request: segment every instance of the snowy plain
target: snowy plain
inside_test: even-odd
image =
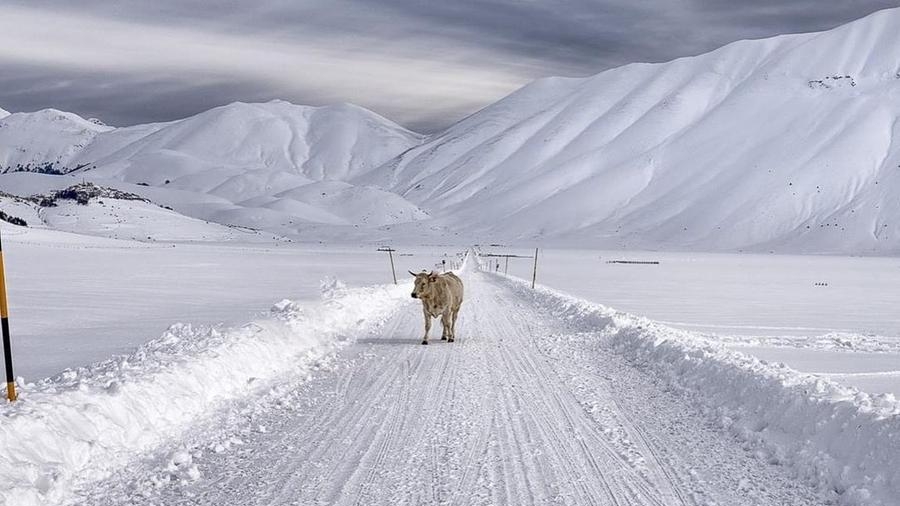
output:
[[[20,228],[3,223],[12,317],[11,321],[17,355],[16,374],[28,380],[39,379],[127,352],[162,333],[173,323],[227,326],[241,324],[267,311],[277,299],[310,300],[318,298],[322,281],[335,278],[352,287],[392,281],[388,257],[374,245],[302,244],[275,241],[247,243],[189,243],[121,241],[48,230]],[[800,371],[817,373],[873,393],[890,392],[900,395],[900,302],[900,259],[875,257],[804,256],[541,249],[538,282],[588,300],[703,335],[709,339],[766,360],[783,362]],[[399,246],[394,259],[399,279],[453,257],[461,246]],[[510,259],[509,274],[526,279],[531,278],[531,259]],[[484,251],[532,256],[533,250],[518,248],[488,248]],[[610,260],[660,261],[659,265],[616,264]]]
[[[794,255],[691,253],[546,249],[539,252],[538,283],[677,328],[693,331],[715,342],[769,361],[782,362],[800,371],[821,374],[839,382],[875,393],[889,392],[900,396],[900,277],[900,259],[893,257],[863,257]],[[510,259],[508,274],[528,280],[532,275],[531,259]],[[531,256],[534,251],[518,248],[488,248],[484,251]],[[607,263],[618,260],[651,262],[658,261],[659,265]],[[500,273],[505,268],[501,258]]]
[[[737,353],[704,337],[543,288],[533,291],[523,282],[477,271],[471,260],[463,270],[470,302],[461,317],[461,342],[420,347],[421,312],[409,295],[410,283],[348,287],[334,280],[319,285],[316,300],[280,301],[245,325],[222,328],[176,325],[131,353],[68,371],[52,379],[22,384],[22,401],[4,407],[0,435],[0,476],[5,504],[151,504],[294,503],[385,504],[457,501],[468,504],[558,503],[707,504],[892,504],[900,482],[896,473],[898,404],[894,396],[868,394]]]
[[[216,325],[239,325],[269,310],[273,303],[285,298],[297,300],[319,299],[323,280],[336,279],[352,287],[393,281],[387,253],[376,252],[376,245],[300,245],[278,241],[246,243],[175,243],[116,240],[55,231],[17,227],[2,223],[11,315],[10,320],[16,355],[15,374],[31,381],[59,373],[66,368],[84,366],[127,351],[162,334],[171,324]],[[400,248],[394,259],[398,278],[408,277],[407,270],[431,269],[444,258],[450,261],[460,247],[450,246]]]

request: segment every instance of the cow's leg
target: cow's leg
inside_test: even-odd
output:
[[[442,321],[443,331],[442,340],[448,340],[449,342],[453,342],[452,325],[451,309],[449,308],[442,313]]]
[[[460,307],[456,306],[453,310],[452,312],[451,331],[451,341],[455,340],[455,327]]]
[[[431,317],[427,311],[423,310],[425,321],[425,333],[421,344],[426,345],[428,344],[428,339],[429,333],[431,326]]]

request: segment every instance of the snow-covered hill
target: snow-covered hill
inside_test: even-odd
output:
[[[78,155],[79,162],[96,164],[101,174],[161,184],[167,179],[178,186],[180,179],[196,179],[214,175],[216,186],[248,171],[282,172],[302,177],[307,181],[344,180],[364,174],[401,152],[420,142],[422,138],[367,110],[347,104],[316,108],[281,101],[257,104],[237,103],[215,108],[185,119],[169,123],[124,128],[98,139]],[[191,182],[182,181],[181,186],[192,186]]]
[[[421,237],[483,242],[516,242],[628,248],[898,254],[900,243],[900,149],[894,140],[900,132],[900,9],[889,9],[826,32],[737,42],[707,54],[659,64],[632,64],[585,78],[547,78],[534,83],[427,139],[356,106],[305,107],[278,101],[261,104],[233,103],[179,121],[113,129],[58,111],[11,115],[0,121],[0,163],[37,167],[46,162],[92,180],[148,185],[138,193],[194,218],[262,229],[285,235],[364,238]]]
[[[26,226],[34,228],[45,228],[93,236],[140,241],[230,241],[255,242],[281,239],[253,230],[236,227],[230,227],[185,216],[166,206],[159,205],[135,194],[85,183],[64,187],[57,184],[72,178],[53,177],[40,174],[15,174],[17,179],[28,179],[26,186],[33,188],[42,187],[42,191],[26,198],[0,191],[0,209],[12,224],[16,218],[24,221]],[[23,193],[20,185],[12,184],[13,190]],[[2,181],[13,181],[11,175],[6,175]]]
[[[550,78],[536,82],[473,115],[358,181],[393,190],[448,223],[463,224],[484,239],[561,241],[610,246],[727,250],[744,248],[800,251],[897,253],[900,249],[900,114],[900,9],[891,9],[826,32],[733,43],[711,53],[661,64],[632,64],[583,79]]]
[[[175,122],[119,129],[99,138],[78,155],[79,163],[91,165],[86,175],[178,190],[183,193],[167,201],[173,208],[192,216],[217,222],[264,229],[286,234],[302,233],[304,225],[319,223],[334,225],[380,225],[428,218],[427,214],[397,195],[374,188],[358,187],[341,182],[367,173],[395,155],[421,142],[421,137],[367,110],[347,104],[316,108],[274,101],[262,104],[233,103]]]
[[[260,228],[295,235],[307,224],[376,226],[428,218],[427,214],[395,194],[374,188],[355,186],[342,181],[363,175],[397,154],[421,142],[421,137],[364,109],[347,104],[316,108],[275,101],[262,104],[233,103],[178,121],[113,129],[74,115],[51,110],[15,114],[0,123],[0,141],[9,171],[28,170],[37,172],[66,173],[77,171],[79,176],[104,183],[114,181],[144,185],[155,200],[193,217],[225,224]]]
[[[67,173],[79,167],[74,158],[101,133],[113,130],[96,120],[86,120],[75,114],[51,109],[45,109],[31,113],[18,113],[10,114],[0,109],[0,172],[22,170],[53,173]]]

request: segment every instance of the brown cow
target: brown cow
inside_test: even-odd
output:
[[[429,273],[424,272],[417,274],[409,271],[415,278],[414,289],[411,296],[422,301],[425,324],[425,332],[422,344],[427,346],[429,333],[431,326],[431,319],[440,316],[442,320],[443,331],[441,339],[453,343],[455,339],[455,325],[460,307],[463,300],[463,284],[460,278],[453,273],[438,274],[433,271]]]

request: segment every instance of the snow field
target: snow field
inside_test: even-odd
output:
[[[271,316],[237,328],[224,330],[175,325],[159,338],[146,343],[131,355],[118,357],[87,367],[66,371],[60,376],[20,386],[20,402],[0,407],[0,497],[0,504],[7,506],[32,506],[63,503],[77,484],[99,480],[138,455],[175,438],[198,419],[234,399],[263,390],[274,378],[287,374],[301,374],[311,364],[338,348],[353,331],[389,316],[399,301],[407,299],[409,286],[393,285],[348,289],[336,281],[322,283],[323,302],[315,304],[299,304],[285,300],[273,307]],[[174,455],[172,465],[184,468],[188,476],[192,473],[189,456]]]
[[[849,343],[843,336],[833,336],[833,340],[830,344],[831,348],[820,349],[789,346],[756,346],[745,343],[737,345],[727,345],[739,352],[754,356],[765,361],[783,363],[798,371],[826,378],[832,381],[873,394],[880,393],[889,393],[900,398],[900,352],[896,348],[897,341],[890,342],[896,346],[886,351],[883,342],[850,341],[851,351],[843,350],[838,343]],[[865,351],[869,345],[875,351]]]
[[[613,305],[617,310],[643,316],[662,324],[700,334],[704,338],[765,360],[783,362],[798,371],[816,374],[870,393],[891,393],[900,397],[900,313],[900,258],[697,253],[671,252],[541,249],[537,282],[591,302]],[[509,274],[531,280],[531,259],[510,259]],[[608,264],[608,260],[659,261],[658,265]],[[494,251],[531,255],[534,251],[516,248],[490,248]]]
[[[895,310],[900,304],[900,258],[761,254],[730,254],[620,250],[556,249],[541,249],[538,268],[538,282],[586,300],[614,305],[617,310],[644,316],[677,328],[703,333],[714,333],[735,342],[745,338],[760,345],[773,340],[785,343],[790,340],[819,340],[824,348],[828,339],[817,339],[832,334],[873,338],[881,337],[886,349],[895,347],[886,340],[900,344],[900,314]],[[530,259],[510,259],[509,273],[530,281],[532,265]],[[606,263],[613,260],[658,261],[659,265],[627,265]],[[495,251],[531,255],[534,249],[490,248]],[[871,350],[875,343],[847,342],[845,348],[858,344]]]
[[[544,287],[532,291],[525,281],[509,278],[508,283],[524,298],[544,307],[552,314],[596,334],[597,340],[603,340],[635,366],[653,375],[687,398],[714,424],[731,433],[744,443],[746,450],[756,452],[773,463],[788,466],[798,478],[825,492],[837,493],[841,503],[854,505],[893,504],[900,495],[900,402],[891,394],[870,394],[821,378],[797,372],[779,363],[772,364],[734,351],[694,334],[584,301]]]
[[[246,443],[219,434],[200,449],[179,443],[183,435],[211,419],[232,419],[251,396],[264,396],[263,404],[277,404],[285,379],[300,383],[328,357],[355,337],[381,331],[382,337],[354,344],[367,357],[378,343],[403,346],[382,357],[385,362],[336,380],[342,385],[367,378],[389,379],[423,402],[444,389],[411,387],[411,372],[389,366],[396,360],[449,361],[479,374],[498,374],[491,394],[510,402],[495,411],[488,433],[534,437],[533,426],[519,419],[520,402],[535,402],[533,409],[564,404],[566,412],[543,412],[545,437],[564,429],[591,433],[591,448],[570,447],[573,456],[601,460],[600,475],[609,478],[610,494],[626,494],[628,483],[643,485],[633,498],[682,497],[697,478],[699,490],[713,493],[723,482],[705,483],[677,464],[676,454],[652,456],[677,440],[650,443],[632,439],[654,426],[643,415],[633,419],[614,405],[617,392],[673,392],[669,404],[688,399],[684,417],[700,412],[708,424],[735,438],[753,458],[788,469],[797,480],[813,486],[842,504],[891,504],[900,487],[897,465],[900,406],[891,395],[870,395],[729,350],[694,333],[679,330],[541,287],[532,291],[525,282],[472,273],[466,277],[475,306],[462,316],[467,332],[457,347],[415,346],[421,320],[416,310],[398,316],[396,308],[409,304],[409,285],[350,288],[333,279],[321,283],[321,303],[279,302],[268,315],[242,327],[224,330],[178,325],[133,353],[22,387],[22,402],[2,407],[0,417],[0,505],[63,504],[138,458],[164,450],[164,456],[126,497],[173,493],[189,502],[181,490],[153,484],[154,480],[194,482],[203,474],[198,466],[211,465],[209,478],[229,465],[229,447]],[[557,377],[551,398],[537,386],[553,378],[551,365],[572,352],[603,363],[623,356],[638,372],[640,378],[609,362],[600,369],[608,384],[594,384],[594,390],[609,390],[589,412],[600,426],[589,425],[564,387],[569,380]],[[338,403],[345,411],[406,412],[410,420],[439,420],[467,397],[421,405],[422,413],[403,404],[403,399],[361,381],[359,403]],[[397,479],[416,469],[404,454],[384,454],[383,445],[399,445],[410,438],[378,424],[368,429],[387,441],[367,449],[382,458],[397,460]],[[309,440],[293,421],[271,416],[252,417],[252,433],[288,430],[299,431],[297,444]],[[336,448],[315,453],[361,480],[370,474]],[[318,473],[315,467],[298,469],[291,454],[279,456],[278,473]],[[516,473],[496,476],[466,493],[500,492],[493,480],[518,480]],[[516,448],[486,446],[496,463],[505,462]],[[601,379],[568,366],[562,369],[576,381]],[[443,368],[413,368],[431,380],[444,379]],[[584,407],[592,400],[590,383],[575,393]],[[415,428],[436,437],[457,432],[434,431],[432,422]],[[365,445],[365,441],[337,439],[316,445]],[[355,418],[340,422],[343,429],[372,425]],[[230,486],[238,486],[243,470],[225,468],[230,474]],[[264,484],[265,494],[280,490],[278,481]],[[233,458],[259,458],[241,448]],[[764,483],[732,484],[757,491]],[[706,503],[695,489],[689,503]],[[323,490],[338,493],[342,486],[322,484]],[[625,425],[605,427],[608,415]],[[431,442],[414,438],[423,453]],[[516,472],[532,478],[534,470],[526,467]],[[553,476],[543,476],[549,491],[553,490]],[[461,383],[458,395],[475,393]],[[593,467],[567,469],[575,476]],[[599,488],[588,488],[584,494],[606,494]],[[335,370],[354,372],[352,362]],[[512,385],[507,380],[511,370],[518,375]],[[333,384],[320,393],[337,394]],[[477,438],[466,441],[477,446],[486,441]],[[415,486],[401,493],[423,493]],[[538,336],[540,353],[530,341]],[[204,448],[212,455],[197,459]],[[315,493],[302,487],[290,491]],[[324,415],[315,410],[302,416]]]
[[[793,467],[774,465],[700,415],[684,394],[642,369],[631,365],[601,332],[610,318],[561,318],[554,305],[527,289],[481,273],[466,274],[467,308],[460,314],[460,342],[418,346],[422,317],[412,299],[386,320],[364,330],[357,341],[342,349],[330,366],[285,393],[279,405],[241,417],[237,439],[230,449],[224,447],[231,439],[215,430],[212,437],[193,428],[196,438],[171,442],[157,457],[91,486],[85,504],[298,504],[641,504],[818,505],[842,500],[836,492],[818,493],[790,474]],[[197,463],[200,478],[169,479],[160,467],[178,467],[175,461]]]
[[[16,375],[33,381],[55,375],[65,369],[88,365],[118,354],[130,353],[143,343],[162,334],[173,323],[240,325],[266,314],[274,299],[315,300],[320,298],[319,282],[326,277],[339,278],[351,288],[392,282],[388,254],[376,251],[376,245],[295,244],[278,242],[241,244],[233,243],[150,243],[79,235],[44,229],[16,227],[3,222],[2,228],[11,314],[11,326]],[[458,251],[456,247],[410,247],[396,244],[395,263],[399,279],[407,278],[406,270],[429,268]]]

